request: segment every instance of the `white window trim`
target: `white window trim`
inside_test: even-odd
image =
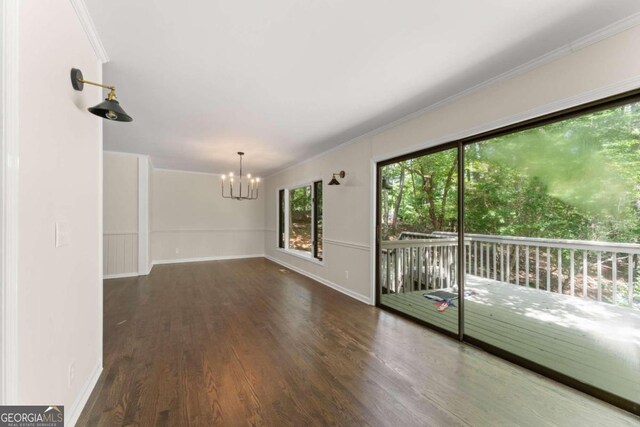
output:
[[[290,220],[289,197],[290,191],[301,188],[310,187],[312,196],[312,209],[311,232],[312,238],[315,234],[316,221],[315,214],[313,207],[315,195],[314,183],[318,181],[324,183],[323,178],[319,177],[303,182],[288,186],[279,187],[276,192],[276,203],[277,209],[278,227],[276,235],[276,249],[281,252],[306,260],[319,265],[324,265],[324,234],[322,239],[323,255],[322,259],[315,258],[313,254],[313,249],[309,252],[303,251],[289,247],[289,224]],[[284,248],[279,248],[279,241],[281,230],[279,230],[279,216],[280,204],[279,198],[280,190],[284,190],[284,236],[283,240],[284,244]],[[324,212],[324,197],[323,197],[321,210]]]

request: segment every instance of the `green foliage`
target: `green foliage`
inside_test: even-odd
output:
[[[640,105],[636,103],[610,109],[495,138],[465,147],[465,224],[468,233],[626,242],[637,242],[640,230]],[[383,193],[383,228],[386,238],[396,236],[402,231],[455,231],[457,210],[456,150],[452,149],[384,167],[383,175],[392,188]]]
[[[310,220],[311,214],[311,207],[312,199],[310,186],[305,186],[290,190],[289,196],[290,212],[291,220],[295,222],[300,221]]]
[[[289,190],[289,247],[300,250],[307,251],[311,251],[311,226],[312,204],[312,195],[310,186],[306,186]]]

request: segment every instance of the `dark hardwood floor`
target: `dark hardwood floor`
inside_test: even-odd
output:
[[[265,259],[252,259],[156,266],[148,277],[104,281],[104,371],[80,418],[78,425],[162,425],[173,426],[202,425],[385,425],[396,426],[509,425],[547,426],[556,425],[638,425],[639,418],[488,354],[431,331],[395,315],[361,303]]]

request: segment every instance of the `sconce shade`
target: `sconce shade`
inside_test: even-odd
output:
[[[132,117],[123,110],[116,98],[116,87],[108,85],[84,80],[81,70],[72,67],[70,74],[73,90],[82,91],[85,83],[86,84],[99,87],[110,90],[106,100],[95,106],[87,109],[88,111],[97,116],[112,121],[129,122],[133,121]]]
[[[327,185],[340,185],[340,182],[336,179],[336,175],[340,177],[340,178],[344,178],[346,175],[345,171],[341,171],[337,173],[335,173],[332,175],[332,179],[330,181]]]
[[[93,107],[89,108],[88,107],[88,111],[95,115],[112,121],[129,122],[133,121],[132,117],[130,116],[123,110],[118,101],[106,99],[102,102]]]

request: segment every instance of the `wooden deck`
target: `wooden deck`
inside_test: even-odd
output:
[[[640,311],[585,299],[536,290],[474,276],[467,276],[467,289],[473,290],[475,294],[465,299],[465,330],[466,334],[577,379],[635,402],[640,402]],[[381,301],[384,305],[409,314],[421,320],[451,331],[457,331],[458,313],[457,308],[449,308],[443,313],[439,313],[434,303],[423,296],[425,290],[406,293],[383,295]]]

